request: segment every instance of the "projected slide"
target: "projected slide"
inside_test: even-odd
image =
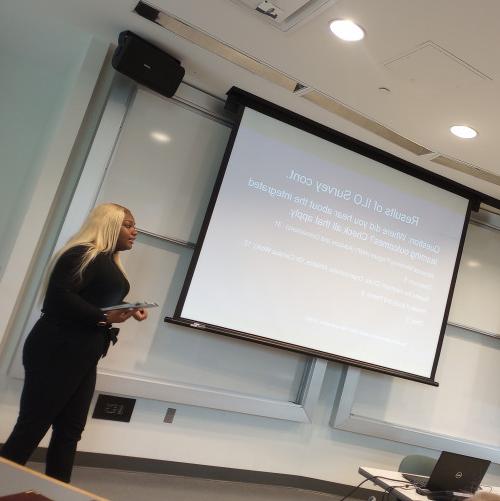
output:
[[[244,113],[194,272],[182,308],[181,317],[371,364],[430,378],[469,200],[415,178],[289,125],[247,108]]]

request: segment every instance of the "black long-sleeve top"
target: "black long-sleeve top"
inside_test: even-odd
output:
[[[106,318],[100,308],[120,304],[129,291],[129,282],[115,263],[112,254],[100,253],[86,268],[81,279],[75,274],[87,246],[76,246],[65,252],[57,261],[50,277],[47,290],[42,309],[43,313],[53,318],[86,326],[96,326],[98,322]]]

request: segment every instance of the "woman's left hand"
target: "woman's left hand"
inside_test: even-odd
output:
[[[146,319],[148,317],[148,313],[146,309],[138,309],[133,313],[133,317],[138,321],[142,321]]]

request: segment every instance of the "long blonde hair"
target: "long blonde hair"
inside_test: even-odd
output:
[[[80,229],[57,253],[54,257],[48,272],[47,279],[49,278],[52,271],[59,258],[70,249],[77,246],[86,246],[87,248],[83,255],[80,263],[75,272],[75,279],[81,279],[86,268],[96,257],[99,253],[108,253],[113,255],[113,259],[119,268],[125,275],[125,271],[121,262],[119,255],[115,250],[121,227],[126,213],[130,211],[124,207],[113,203],[106,203],[97,206],[92,210]]]

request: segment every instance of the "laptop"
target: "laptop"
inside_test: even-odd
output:
[[[434,492],[438,491],[443,492],[459,492],[472,494],[479,489],[482,480],[490,464],[490,461],[443,451],[429,477],[402,473],[403,477],[419,488]]]

